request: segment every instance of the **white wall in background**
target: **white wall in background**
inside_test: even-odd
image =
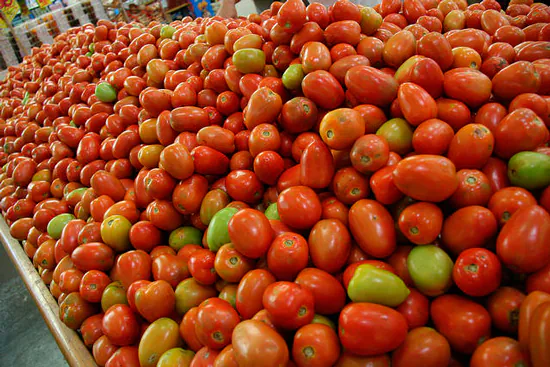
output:
[[[250,14],[257,13],[257,9],[255,5],[253,0],[242,0],[236,4],[236,6],[237,12],[239,16],[247,16]]]

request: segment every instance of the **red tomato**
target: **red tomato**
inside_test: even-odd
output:
[[[232,337],[235,358],[239,366],[255,366],[264,365],[268,367],[287,366],[289,359],[289,352],[285,341],[279,333],[264,323],[256,320],[247,320],[238,324],[235,328]],[[258,339],[258,335],[263,336]]]
[[[298,233],[287,232],[275,237],[267,253],[267,264],[269,269],[277,279],[291,281],[296,277],[296,275],[306,267],[308,262],[308,255],[309,251],[307,241]]]
[[[491,95],[491,80],[485,75],[476,69],[468,68],[456,68],[445,73],[444,78],[444,86],[445,94],[449,97],[460,101],[473,108],[478,107],[487,102]]]
[[[336,218],[334,219],[327,219],[321,220],[314,225],[310,233],[308,241],[311,260],[316,267],[330,273],[336,273],[344,266],[349,256],[351,249],[351,237],[346,225]]]
[[[341,343],[346,350],[354,354],[361,356],[374,356],[394,350],[404,341],[407,335],[407,323],[404,317],[398,312],[388,307],[376,304],[368,303],[350,303],[341,312],[339,318],[339,335]],[[379,335],[368,343],[363,342],[365,335]]]
[[[270,284],[265,290],[262,300],[263,305],[269,314],[271,319],[275,325],[284,329],[288,329],[292,330],[297,329],[311,322],[314,316],[315,311],[314,302],[315,302],[313,293],[307,288],[298,284],[289,282],[282,281]]]
[[[340,356],[340,344],[336,332],[329,326],[321,324],[310,324],[304,326],[298,330],[294,337],[292,352],[294,361],[298,367],[313,366],[333,366]]]
[[[305,186],[295,186],[282,191],[278,198],[277,205],[278,212],[282,222],[292,228],[303,229],[311,228],[321,217],[322,211],[320,200],[313,190]]]
[[[502,336],[498,337],[492,338],[484,342],[478,347],[476,349],[472,356],[470,363],[470,367],[496,367],[508,364],[513,365],[529,365],[529,356],[523,351],[522,351],[518,342],[511,338]]]
[[[206,250],[199,250],[195,252],[190,256],[188,264],[189,272],[197,282],[207,285],[214,284],[217,279],[217,275],[214,269],[215,255],[212,251]]]
[[[501,157],[506,159],[521,151],[532,150],[541,145],[548,139],[549,133],[543,121],[532,110],[525,108],[519,108],[510,113],[499,122],[494,132],[495,140],[496,144],[495,149],[496,154]]]
[[[409,366],[413,367],[420,366],[444,366],[449,365],[451,358],[451,349],[449,343],[443,335],[431,328],[425,327],[420,327],[410,331],[402,345],[396,349],[392,356],[392,366],[399,367]]]
[[[408,326],[410,330],[420,327],[424,326],[427,324],[429,317],[429,302],[428,298],[418,291],[416,289],[410,288],[410,294],[403,303],[395,309],[402,314],[407,321]]]
[[[432,302],[430,310],[431,316],[436,328],[442,335],[446,337],[453,349],[462,353],[472,353],[480,342],[484,340],[490,336],[491,319],[489,314],[484,307],[466,298],[456,295],[443,295],[438,297]]]
[[[495,192],[492,196],[488,204],[488,208],[492,211],[500,226],[504,225],[512,216],[515,212],[521,208],[537,204],[535,197],[528,191],[522,188],[516,187],[506,187]]]
[[[476,297],[488,295],[497,289],[500,285],[502,274],[500,261],[494,253],[488,250],[480,248],[470,248],[460,253],[453,267],[453,280],[458,287],[467,295]]]
[[[335,314],[341,311],[345,305],[346,293],[340,282],[334,277],[328,273],[322,270],[314,268],[306,268],[299,273],[295,280],[295,282],[310,290],[314,296],[316,313],[327,315]]]
[[[520,306],[525,298],[525,294],[515,288],[509,287],[502,287],[497,290],[488,298],[487,309],[489,312],[494,326],[499,330],[510,333],[517,333],[518,329],[518,322]]]
[[[231,342],[231,336],[234,329],[240,321],[239,316],[235,310],[227,301],[217,298],[210,298],[199,305],[196,318],[195,331],[198,340],[207,347],[218,350],[222,349]]]
[[[112,342],[114,344],[121,346],[130,345],[134,343],[138,340],[140,330],[138,321],[133,311],[128,305],[118,304],[110,307],[105,313],[103,320],[103,327],[102,325],[103,332]]]
[[[483,125],[477,124],[468,124],[460,129],[455,135],[451,141],[447,156],[455,165],[457,169],[468,168],[475,168],[479,169],[483,167],[491,155],[495,144],[495,139],[489,129]]]
[[[318,106],[330,110],[338,107],[344,102],[344,90],[336,78],[330,72],[323,70],[317,70],[306,75],[301,84],[304,95]]]
[[[430,244],[437,239],[441,231],[443,224],[443,214],[440,208],[432,203],[420,202],[406,207],[400,214],[398,224],[401,231],[409,241],[415,244],[420,245]]]
[[[368,254],[380,258],[387,257],[395,250],[396,244],[395,228],[390,213],[379,203],[373,200],[363,199],[355,203],[351,208],[349,214],[349,224],[351,232],[358,245]]]
[[[518,209],[507,222],[502,229],[497,239],[497,254],[507,267],[516,272],[534,272],[542,268],[550,262],[550,249],[546,244],[550,235],[550,215],[541,207],[536,205],[532,205]],[[522,248],[529,248],[529,251],[520,251],[518,245]]]
[[[418,155],[403,159],[398,163],[393,173],[394,184],[405,194],[417,200],[436,202],[442,201],[450,197],[458,187],[458,181],[454,164],[448,159],[444,157],[432,155]]]
[[[441,237],[444,247],[452,253],[457,255],[468,248],[481,247],[487,246],[487,242],[497,233],[498,226],[495,217],[491,211],[486,208],[479,206],[467,206],[456,211],[444,220]]]
[[[459,180],[459,185],[457,189],[450,199],[450,202],[457,208],[473,205],[477,205],[486,206],[492,195],[492,189],[489,180],[485,174],[478,170],[472,170],[464,169],[457,172],[457,176]]]
[[[240,315],[245,319],[251,318],[258,312],[263,309],[262,298],[265,291],[268,286],[276,281],[275,277],[268,271],[263,269],[256,269],[247,273],[241,280],[238,287],[236,297],[236,308]]]

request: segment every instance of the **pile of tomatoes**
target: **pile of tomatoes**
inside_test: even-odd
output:
[[[0,209],[13,237],[18,239],[59,304],[59,317],[68,327],[79,331],[99,366],[224,366],[276,367],[297,366],[483,366],[550,366],[550,136],[550,7],[527,0],[512,0],[505,10],[494,0],[468,6],[465,0],[384,0],[374,8],[356,6],[347,0],[339,0],[329,8],[315,2],[306,7],[301,0],[288,0],[245,19],[202,18],[148,25],[105,22],[74,28],[33,52],[0,83]]]

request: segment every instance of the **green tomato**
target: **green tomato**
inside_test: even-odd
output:
[[[128,219],[121,215],[113,215],[103,220],[100,229],[101,235],[103,242],[118,252],[123,252],[132,248],[131,243],[129,238],[129,234],[132,224]]]
[[[163,353],[158,362],[156,366],[159,367],[172,367],[176,366],[181,367],[189,367],[195,355],[194,351],[187,350],[180,348],[173,348]]]
[[[184,315],[192,308],[200,305],[205,300],[212,297],[216,297],[218,293],[214,287],[200,284],[195,279],[191,277],[180,282],[175,289],[176,305],[176,310],[179,315]]]
[[[63,229],[67,224],[71,220],[75,219],[75,216],[69,213],[63,213],[65,214],[60,214],[50,220],[47,227],[47,231],[49,236],[56,240],[60,238]]]
[[[105,289],[102,294],[101,301],[101,306],[104,313],[112,306],[118,304],[128,304],[127,296],[126,291],[120,281],[116,281],[109,284]]]
[[[304,80],[305,74],[301,64],[293,64],[288,67],[285,71],[282,76],[282,80],[283,84],[287,89],[292,90],[296,90],[300,88],[303,78]]]
[[[371,35],[376,32],[381,25],[383,21],[382,16],[371,7],[361,7],[361,19],[360,23],[361,27],[361,33],[367,35]]]
[[[23,104],[21,105],[26,105],[28,102],[30,95],[28,91],[26,91],[23,99],[21,103]]]
[[[138,348],[138,353],[140,365],[142,367],[156,367],[160,358],[164,353],[171,349],[176,348],[180,345],[181,339],[179,333],[179,325],[172,319],[165,317],[156,320],[147,327],[140,340]]]
[[[86,187],[81,187],[83,188],[79,188],[72,191],[66,195],[65,200],[70,202],[71,200],[71,199],[80,197],[81,199],[82,195],[89,189]],[[79,199],[78,201],[80,201]]]
[[[172,37],[176,30],[175,28],[169,25],[166,25],[162,27],[160,33],[161,38],[172,38]]]
[[[407,122],[407,121],[401,118],[395,118],[387,121],[380,127],[376,133],[376,135],[384,137],[388,143],[390,150],[402,155],[408,153],[412,148],[412,143],[413,129]]]
[[[95,94],[99,101],[104,102],[112,102],[116,100],[117,98],[117,93],[114,87],[109,84],[110,83],[104,82],[102,82],[96,85]]]
[[[90,53],[94,53],[95,51],[95,43],[91,43],[88,48]]]
[[[234,214],[238,212],[238,209],[229,207],[229,208],[226,207],[217,212],[212,218],[208,226],[207,239],[208,246],[210,250],[215,252],[222,246],[227,243],[231,242],[228,232],[228,221],[232,218]]]
[[[224,286],[220,292],[218,297],[226,301],[231,304],[233,308],[236,308],[236,294],[238,285],[236,284],[226,284],[228,285]]]
[[[433,245],[415,246],[409,254],[407,260],[407,266],[412,279],[417,289],[424,294],[428,296],[437,296],[442,294],[450,287],[452,280],[453,261],[445,251]]]
[[[337,329],[335,323],[327,317],[322,315],[316,314],[315,315],[311,323],[314,324],[322,324],[326,325],[330,327],[334,330],[337,331]]]
[[[277,207],[277,203],[271,203],[265,211],[265,216],[270,220],[280,220],[280,216],[279,216]]]
[[[391,272],[386,270],[380,269],[369,264],[364,264],[357,267],[348,285],[348,295],[353,302],[366,302],[379,304],[391,307],[395,307],[402,303],[409,295],[410,291],[402,280],[398,276]]]
[[[239,50],[234,53],[232,59],[233,63],[239,72],[246,74],[251,73],[260,73],[264,70],[266,59],[265,54],[262,50],[250,48],[245,48]]]
[[[202,237],[203,235],[201,231],[193,227],[187,226],[178,228],[171,232],[169,238],[169,246],[178,251],[186,245],[191,244],[202,245]]]
[[[512,184],[529,190],[539,189],[550,185],[550,157],[542,153],[527,151],[520,152],[511,157],[508,163],[508,176]]]

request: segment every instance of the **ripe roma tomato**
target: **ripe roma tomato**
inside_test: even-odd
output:
[[[550,214],[540,206],[532,205],[519,209],[503,227],[497,239],[497,246],[496,250],[499,257],[507,267],[516,272],[534,272],[542,268],[550,262],[550,248],[546,245],[550,239]]]
[[[339,318],[339,335],[341,343],[345,349],[354,354],[361,356],[374,356],[394,350],[404,341],[407,335],[407,323],[404,317],[398,312],[388,307],[371,303],[350,303],[341,312]]]
[[[262,302],[270,317],[275,325],[284,329],[294,330],[310,323],[313,319],[315,312],[314,302],[315,302],[313,293],[307,288],[295,283],[282,281],[270,284],[265,290]]]
[[[436,328],[448,341],[453,349],[461,353],[471,354],[480,342],[486,339],[490,336],[491,322],[490,316],[486,309],[481,305],[464,297],[456,295],[443,295],[436,298],[432,303],[430,309],[431,316]]]
[[[435,202],[440,202],[450,197],[458,187],[458,180],[455,165],[448,159],[444,157],[432,155],[418,155],[406,158],[399,162],[393,172],[394,185],[405,194],[417,200]]]
[[[410,331],[404,342],[392,355],[392,366],[397,367],[401,367],[448,366],[451,359],[451,351],[449,343],[442,335],[432,328],[426,327],[420,327]]]
[[[470,365],[472,367],[498,367],[506,365],[518,366],[523,365],[529,365],[529,357],[525,351],[521,350],[519,343],[511,338],[502,336],[487,340],[477,347],[471,358]]]
[[[488,250],[481,248],[472,248],[466,250],[461,253],[455,263],[453,270],[453,281],[465,294],[476,297],[488,295],[497,289],[500,285],[502,273],[500,261],[494,253]]]
[[[285,341],[279,333],[261,321],[251,320],[247,320],[238,324],[235,328],[232,335],[232,340],[235,356],[239,366],[256,366],[275,367],[286,366],[289,359],[289,351]]]
[[[277,202],[277,209],[282,222],[290,227],[298,229],[305,229],[310,228],[321,218],[322,210],[321,203],[316,193],[311,188],[304,186],[294,186],[283,191],[279,196]]]

